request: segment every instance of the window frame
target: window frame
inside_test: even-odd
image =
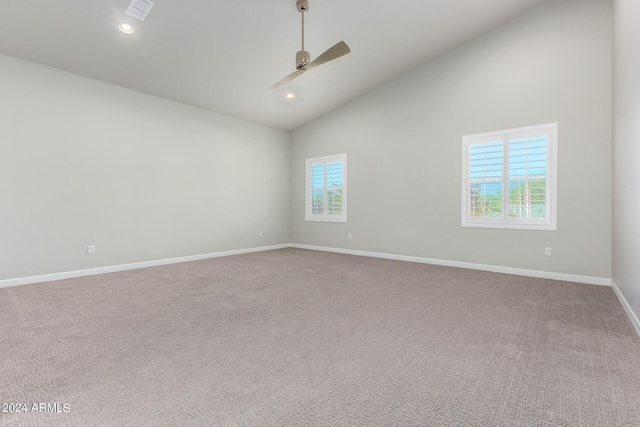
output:
[[[462,227],[494,228],[536,230],[557,230],[557,123],[545,124],[463,136],[462,151]],[[533,218],[509,217],[509,142],[516,139],[529,137],[543,135],[547,136],[545,188],[546,192],[544,218]],[[474,217],[470,215],[471,194],[469,189],[473,180],[470,176],[470,147],[475,144],[499,141],[502,145],[502,175],[500,180],[502,184],[501,205],[501,216],[493,218],[479,217]]]
[[[310,158],[305,159],[305,221],[318,222],[347,222],[347,153],[334,155]],[[326,214],[327,202],[327,181],[326,176],[328,163],[342,162],[342,184],[340,188],[342,192],[342,214]],[[323,189],[324,193],[323,202],[323,214],[311,214],[311,199],[310,172],[310,166],[319,164],[324,164],[324,184]]]

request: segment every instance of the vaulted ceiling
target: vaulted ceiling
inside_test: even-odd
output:
[[[5,0],[0,3],[0,53],[20,58],[160,97],[285,130],[293,130],[360,95],[411,70],[510,19],[545,0],[406,0],[399,2],[384,0],[309,0],[310,8],[305,17],[305,49],[310,52],[312,60],[331,46],[344,39],[353,53],[303,75],[284,87],[271,91],[266,89],[295,70],[295,55],[301,46],[301,17],[294,0],[199,0],[179,1],[157,0],[146,19],[142,22],[124,14],[131,0]],[[117,29],[121,22],[131,23],[135,29],[134,34],[124,34]],[[287,91],[296,94],[294,99],[285,99]]]

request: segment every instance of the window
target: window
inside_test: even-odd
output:
[[[306,164],[306,212],[305,219],[308,221],[347,222],[347,154],[339,155],[307,159]]]
[[[462,227],[473,227],[556,230],[556,159],[557,123],[542,125],[467,136],[463,136],[463,176]]]

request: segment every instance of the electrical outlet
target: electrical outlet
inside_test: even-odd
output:
[[[260,231],[259,233],[259,237],[263,237],[263,231]]]
[[[552,251],[551,247],[545,247],[545,256],[550,256],[552,255]]]
[[[90,254],[95,254],[96,250],[95,245],[88,245],[87,248],[87,253]]]
[[[347,237],[349,238],[347,239],[352,239],[352,233],[348,233]]]

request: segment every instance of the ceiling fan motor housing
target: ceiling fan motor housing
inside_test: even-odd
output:
[[[296,4],[297,6],[297,10],[302,13],[305,12],[306,12],[310,9],[309,8],[308,0],[297,0]]]
[[[304,50],[296,52],[296,67],[298,70],[303,69],[305,68],[308,63],[309,65],[310,60],[310,56],[308,52]]]

